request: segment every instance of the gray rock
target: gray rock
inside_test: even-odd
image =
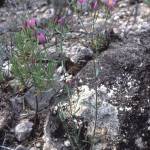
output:
[[[80,63],[78,64],[83,63],[85,63],[91,59],[93,55],[93,51],[89,48],[85,47],[80,44],[75,43],[75,44],[72,45],[71,50],[69,46],[69,48],[66,52],[66,56],[70,58],[71,61],[75,63]]]
[[[21,112],[23,108],[24,96],[21,97],[17,96],[16,97],[12,97],[10,100],[11,103],[15,114],[16,115],[18,116],[20,112]]]
[[[20,122],[15,128],[15,135],[18,141],[23,141],[27,139],[30,135],[33,128],[31,127],[33,127],[33,123],[27,120],[24,120]]]
[[[149,125],[148,121],[150,117],[149,113],[150,107],[150,66],[150,30],[134,34],[134,36],[130,36],[124,42],[112,43],[110,48],[106,51],[100,54],[100,56],[95,60],[97,61],[96,66],[99,71],[99,75],[97,76],[97,80],[95,83],[94,73],[94,69],[93,62],[89,62],[82,70],[78,75],[78,78],[82,80],[82,84],[88,84],[90,89],[94,89],[96,83],[97,84],[98,92],[98,101],[101,100],[103,101],[98,108],[99,118],[103,119],[102,123],[104,123],[99,127],[104,127],[105,124],[112,128],[118,130],[111,130],[110,134],[111,133],[118,133],[117,137],[115,141],[110,139],[107,142],[102,140],[101,144],[107,145],[107,148],[113,149],[113,146],[115,146],[119,149],[137,149],[141,148],[145,149],[149,149],[150,138],[150,133],[148,130]],[[86,97],[91,92],[87,92]],[[87,104],[92,98],[88,102],[88,96],[87,99]],[[82,113],[84,109],[82,106]],[[100,114],[104,114],[101,116],[99,116]],[[108,121],[112,121],[112,125],[110,122]],[[115,132],[119,130],[121,132]],[[109,126],[108,122],[111,124]],[[102,132],[102,129],[99,131]],[[101,118],[103,116],[105,118]]]
[[[105,101],[103,101],[103,99],[99,97],[98,96],[97,102],[98,106],[97,111],[97,117],[95,133],[95,138],[94,140],[95,142],[100,140],[102,143],[102,139],[103,141],[103,145],[106,141],[105,142],[103,139],[105,135],[107,137],[107,136],[111,139],[109,140],[115,141],[115,139],[117,136],[119,132],[119,123],[118,112],[117,107],[116,107]],[[95,90],[93,89],[89,89],[89,87],[85,85],[80,87],[79,88],[80,93],[76,95],[77,94],[73,95],[71,100],[74,105],[73,110],[73,111],[76,115],[81,117],[84,118],[85,121],[88,121],[88,128],[87,135],[91,137],[92,137],[94,130],[95,117],[96,109],[95,110],[96,103],[95,98],[96,100],[95,94]],[[106,133],[108,134],[104,135],[104,132],[108,132]],[[104,88],[103,91],[104,93]]]
[[[36,95],[37,93],[35,92],[37,92],[34,87],[28,90],[25,94],[25,100],[26,102],[31,108],[32,109],[36,110],[36,99],[38,103],[38,110],[41,110],[46,107],[52,102],[51,100],[54,95],[63,87],[59,84],[59,86],[57,86],[53,85],[53,88],[47,89],[49,90],[39,92],[37,96]]]

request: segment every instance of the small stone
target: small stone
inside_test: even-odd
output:
[[[2,71],[5,77],[7,78],[11,78],[12,76],[11,72],[12,64],[11,65],[9,61],[8,61],[4,62],[4,63],[2,67]]]
[[[21,86],[22,86],[20,81],[16,79],[12,79],[14,80],[11,80],[8,82],[11,87],[12,88],[14,93],[18,91]]]
[[[127,4],[126,3],[122,3],[118,6],[121,8],[127,7]]]
[[[37,150],[37,148],[35,147],[31,147],[30,150]]]
[[[37,144],[36,142],[36,147],[39,148],[41,147],[41,143],[39,141]]]
[[[27,120],[23,120],[22,122],[18,124],[15,128],[15,135],[18,141],[23,141],[27,139],[30,135],[32,130],[33,124],[33,123]]]
[[[62,66],[60,66],[57,70],[57,74],[60,75],[62,74],[64,70]]]
[[[145,148],[144,147],[144,145],[143,141],[141,137],[137,138],[137,140],[136,138],[135,143],[137,146],[138,147],[141,149]]]
[[[71,145],[69,140],[65,140],[67,141],[64,141],[64,145],[67,147],[69,147]]]

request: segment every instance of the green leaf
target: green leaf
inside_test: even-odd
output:
[[[144,4],[145,3],[148,5],[150,5],[150,0],[144,0]]]

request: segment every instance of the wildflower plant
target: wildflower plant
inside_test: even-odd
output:
[[[36,34],[31,30],[33,29],[26,29],[21,31],[16,34],[16,48],[13,52],[13,56],[11,60],[12,66],[12,71],[15,77],[17,77],[25,87],[28,87],[28,84],[34,85],[37,89],[42,90],[46,89],[52,80],[53,75],[55,66],[53,61],[51,59],[46,65],[41,61],[44,59],[44,55],[40,52],[40,49],[38,49],[40,43],[41,44],[42,44],[46,42],[46,38],[43,33],[38,33],[37,36],[33,34]]]

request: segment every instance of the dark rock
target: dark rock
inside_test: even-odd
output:
[[[9,125],[10,121],[11,120],[13,116],[13,112],[12,107],[9,101],[9,95],[5,94],[0,91],[0,131],[5,127]]]
[[[5,1],[6,0],[1,0],[0,3],[0,7],[2,7],[4,5]]]
[[[63,143],[63,142],[58,139],[61,138],[62,138],[65,133],[63,127],[63,125],[59,117],[58,116],[57,109],[51,108],[51,109],[48,115],[47,115],[44,127],[44,134],[43,139],[44,141],[43,150],[56,149],[62,149]],[[58,140],[55,140],[56,139]]]
[[[132,6],[134,4],[143,2],[143,0],[130,0],[129,2]]]
[[[85,66],[78,75],[83,81],[83,84],[88,84],[90,88],[94,88],[96,83],[98,86],[98,97],[105,102],[109,103],[114,106],[118,108],[119,128],[118,141],[113,143],[118,149],[149,149],[150,145],[150,42],[149,44],[150,38],[150,30],[144,32],[135,34],[137,35],[128,37],[128,39],[122,43],[120,42],[116,43],[112,43],[109,49],[101,54],[97,59],[96,66],[99,71],[99,75],[97,77],[97,82],[95,82],[94,74],[94,66],[92,61],[88,63],[86,67]],[[106,93],[101,91],[102,87],[106,87]],[[110,149],[113,149],[111,145],[110,144]]]

